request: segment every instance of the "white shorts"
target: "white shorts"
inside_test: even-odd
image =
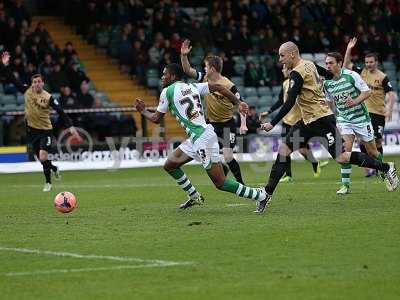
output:
[[[206,129],[203,133],[194,143],[189,139],[186,140],[179,145],[179,147],[185,154],[194,159],[201,162],[204,168],[207,169],[211,168],[212,163],[217,163],[221,161],[219,150],[218,139],[216,134],[212,125],[208,124]]]
[[[374,133],[373,128],[371,122],[364,123],[360,124],[344,123],[339,123],[338,121],[337,126],[342,136],[343,135],[354,135],[360,140],[364,142],[370,142],[375,139],[374,138]]]

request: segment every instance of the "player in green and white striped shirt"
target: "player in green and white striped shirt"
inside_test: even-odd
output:
[[[327,54],[325,62],[328,70],[333,74],[333,78],[324,81],[324,87],[327,97],[336,108],[337,114],[337,126],[343,138],[346,151],[352,151],[354,140],[356,136],[360,143],[364,145],[369,155],[382,160],[382,156],[378,151],[374,139],[374,135],[368,111],[363,101],[370,95],[370,90],[365,81],[361,78],[359,74],[350,70],[342,68],[343,59],[341,54],[337,52],[332,52]],[[341,169],[342,186],[337,192],[337,194],[346,194],[350,192],[350,184],[351,164],[342,164]]]
[[[201,161],[202,164],[211,180],[218,189],[235,194],[241,197],[247,198],[258,202],[266,199],[266,194],[265,189],[248,187],[234,180],[225,177],[220,159],[218,140],[217,136],[212,125],[206,123],[200,97],[211,92],[217,92],[226,97],[236,105],[238,104],[240,112],[246,112],[248,108],[247,104],[237,99],[235,95],[227,89],[220,85],[207,83],[188,84],[179,80],[183,78],[183,71],[181,66],[177,64],[169,64],[164,68],[162,79],[162,83],[164,88],[160,96],[159,104],[155,113],[147,112],[144,102],[137,98],[135,108],[147,119],[155,123],[159,123],[164,114],[169,110],[186,132],[189,138],[179,145],[180,146],[171,153],[164,165],[164,169],[175,179],[180,187],[187,193],[188,200],[179,206],[182,210],[197,204],[202,204],[205,200],[192,184],[181,168],[181,166],[194,159]]]

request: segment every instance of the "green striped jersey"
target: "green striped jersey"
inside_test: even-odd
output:
[[[354,99],[359,96],[361,92],[369,91],[369,88],[365,81],[363,81],[359,74],[347,69],[342,69],[340,77],[324,81],[324,87],[326,95],[329,100],[334,102],[337,109],[337,123],[349,123],[358,124],[368,122],[370,121],[369,113],[364,102],[361,103],[352,107],[345,107],[346,100],[349,96]]]
[[[199,138],[205,130],[207,126],[204,116],[204,113],[200,97],[205,94],[209,93],[208,83],[197,83],[189,84],[178,81],[164,88],[160,96],[159,104],[156,110],[162,113],[165,113],[169,110],[183,128],[193,143],[198,138]]]

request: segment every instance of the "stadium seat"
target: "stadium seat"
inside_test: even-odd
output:
[[[190,63],[194,65],[201,65],[203,61],[203,56],[192,56],[190,59]]]
[[[273,95],[279,95],[280,92],[282,88],[281,86],[274,86],[273,85],[272,90]]]
[[[386,70],[385,72],[391,82],[397,81],[397,75],[395,70]]]
[[[395,64],[391,61],[384,61],[383,64],[384,70],[386,71],[390,70],[395,71],[396,69],[396,68]]]
[[[326,55],[325,53],[315,53],[314,56],[314,60],[319,61],[325,61]]]
[[[272,90],[268,87],[258,87],[257,89],[257,93],[259,97],[265,96],[268,95],[272,95]]]
[[[154,77],[151,77],[147,78],[147,86],[150,88],[158,88],[159,84],[159,79]]]
[[[272,96],[263,96],[259,98],[259,104],[262,105],[272,106],[272,105],[277,99]]]
[[[147,70],[146,74],[147,78],[152,77],[157,77],[157,78],[159,77],[159,73],[157,69],[151,68]]]
[[[243,77],[237,76],[233,77],[231,77],[231,81],[237,86],[242,86],[244,83]]]
[[[13,95],[2,95],[0,98],[0,103],[3,104],[16,104],[16,97]]]
[[[1,108],[2,111],[15,111],[17,108],[17,104],[15,103],[10,103],[6,104],[3,104]]]
[[[257,64],[260,61],[259,56],[253,55],[248,55],[245,60],[246,62],[250,62],[251,61]]]
[[[52,97],[55,99],[60,99],[61,95],[60,93],[52,93]]]
[[[235,72],[240,75],[243,75],[245,71],[246,67],[244,63],[243,64],[241,63],[236,63],[234,67]]]
[[[247,97],[244,99],[246,103],[250,106],[255,106],[257,107],[259,100],[257,96],[250,96],[252,97]]]
[[[239,55],[235,56],[232,56],[232,60],[237,64],[237,63],[242,64],[246,63],[245,62],[244,58],[242,57],[244,56],[240,56]]]
[[[108,102],[108,97],[105,93],[97,92],[96,94],[96,98],[97,97],[101,100],[102,104],[104,102]]]
[[[258,113],[264,112],[269,110],[270,106],[264,103],[259,102],[259,103],[257,107],[257,109],[256,107]]]
[[[300,55],[302,56],[301,57],[306,60],[310,60],[313,61],[314,59],[314,55],[310,53],[304,53]]]
[[[17,98],[16,103],[19,104],[24,104],[25,100],[24,95],[20,94],[17,96]]]
[[[258,96],[257,91],[258,90],[254,87],[245,87],[244,91],[244,95],[247,99],[247,97]]]
[[[96,45],[101,48],[107,48],[109,44],[110,38],[108,32],[100,32],[96,34]]]
[[[191,52],[191,55],[196,56],[204,57],[205,53],[203,48],[201,47],[196,46],[194,47],[193,48]]]

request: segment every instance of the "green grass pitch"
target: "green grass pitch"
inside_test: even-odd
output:
[[[96,171],[62,172],[62,182],[54,182],[52,193],[41,193],[43,175],[38,173],[7,175],[0,175],[0,299],[250,299],[400,299],[400,191],[387,193],[383,183],[374,178],[363,178],[361,169],[353,168],[352,194],[342,197],[336,195],[340,179],[339,165],[331,161],[318,179],[313,179],[311,165],[304,162],[293,162],[294,183],[280,184],[266,213],[262,215],[253,214],[255,203],[215,189],[200,166],[189,166],[184,168],[193,183],[206,198],[206,205],[181,212],[177,207],[185,198],[184,194],[162,168],[129,169],[114,171]],[[270,163],[241,164],[244,181],[254,186],[264,185],[272,164]],[[53,209],[54,196],[65,189],[76,195],[79,207],[69,215],[60,214]],[[400,157],[392,157],[396,162],[400,167]]]

